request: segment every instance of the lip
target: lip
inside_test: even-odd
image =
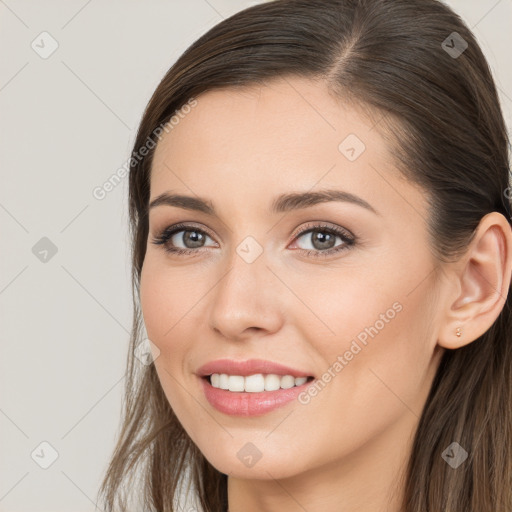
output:
[[[314,380],[308,381],[301,385],[286,389],[281,389],[274,391],[252,392],[235,392],[213,387],[206,376],[200,378],[205,396],[210,405],[220,412],[232,416],[242,416],[246,417],[255,416],[259,416],[268,413],[297,399],[299,394],[303,392]]]
[[[200,367],[196,373],[200,379],[203,391],[208,402],[217,410],[225,414],[236,416],[256,416],[268,413],[291,402],[314,381],[314,376],[310,373],[267,360],[259,359],[252,359],[244,361],[238,361],[230,359],[219,359],[207,363]],[[213,387],[207,377],[213,373],[246,376],[260,373],[262,374],[291,375],[295,377],[313,377],[300,386],[272,391],[252,392],[235,392]]]
[[[200,367],[196,373],[201,377],[205,377],[215,373],[223,373],[231,375],[246,376],[259,373],[266,374],[276,374],[282,376],[287,375],[291,375],[295,377],[309,377],[314,375],[310,373],[289,367],[281,364],[266,360],[260,359],[251,359],[243,361],[238,361],[230,359],[218,359],[207,363]]]

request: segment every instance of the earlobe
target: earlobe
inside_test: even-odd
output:
[[[487,331],[497,319],[504,306],[510,288],[512,261],[512,232],[510,224],[504,216],[497,212],[491,212],[482,218],[475,235],[466,252],[453,270],[452,278],[456,288],[455,299],[448,300],[444,323],[439,334],[438,345],[448,349],[457,349],[474,341]]]

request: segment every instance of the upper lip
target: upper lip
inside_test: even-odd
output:
[[[259,359],[252,359],[243,361],[239,361],[230,359],[218,359],[207,363],[198,368],[197,373],[200,377],[208,376],[214,373],[244,376],[261,373],[264,374],[290,375],[297,377],[308,377],[312,374],[270,361]]]

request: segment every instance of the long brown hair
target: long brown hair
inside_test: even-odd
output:
[[[222,512],[227,505],[227,477],[210,465],[180,425],[165,396],[153,365],[145,366],[134,360],[133,351],[142,338],[142,323],[138,292],[148,233],[148,208],[153,148],[141,159],[138,151],[188,101],[211,89],[267,83],[271,78],[299,76],[324,80],[334,95],[352,100],[381,116],[377,127],[395,148],[396,166],[405,177],[424,188],[430,207],[428,229],[433,253],[443,262],[457,257],[466,249],[483,215],[496,210],[510,219],[509,186],[509,140],[490,68],[470,30],[454,12],[438,0],[278,0],[250,7],[219,23],[192,44],[168,71],[156,89],[144,113],[135,142],[129,180],[130,231],[132,238],[132,274],[134,315],[122,421],[118,441],[100,490],[107,511],[125,510],[128,490],[138,493],[145,510],[171,511],[189,471],[195,497],[205,512]],[[445,351],[420,419],[406,473],[404,512],[503,512],[512,510],[512,373],[511,301],[510,293],[497,320],[483,336],[459,349]],[[468,453],[468,459],[456,471],[442,459],[442,452],[453,442],[458,442]]]

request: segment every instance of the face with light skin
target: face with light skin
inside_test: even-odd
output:
[[[490,327],[502,308],[510,276],[510,227],[499,213],[486,216],[465,259],[441,266],[431,253],[427,230],[428,211],[425,191],[404,179],[396,169],[392,150],[373,121],[362,110],[334,98],[324,83],[289,77],[260,86],[209,91],[197,97],[197,105],[158,143],[152,164],[150,202],[165,192],[203,198],[213,206],[216,215],[167,205],[150,208],[148,244],[140,284],[140,298],[147,334],[161,352],[154,363],[168,401],[189,436],[215,468],[228,475],[230,511],[295,510],[298,504],[310,511],[397,510],[399,494],[392,494],[444,348],[456,348],[472,341]],[[197,371],[202,364],[221,358],[240,360],[265,359],[302,370],[318,379],[331,368],[331,379],[307,404],[295,400],[268,413],[251,417],[230,416],[215,410],[205,398]],[[278,213],[271,212],[273,202],[279,195],[329,190],[345,191],[367,202],[371,209],[349,201],[331,201]],[[378,324],[378,329],[340,371],[332,368],[362,331]],[[196,251],[181,255],[165,251],[165,246],[152,243],[165,229],[179,223],[187,224],[166,245]],[[352,133],[366,145],[364,151],[352,162],[338,145]],[[249,264],[236,250],[248,236],[255,240],[263,252]],[[236,455],[246,443],[254,443],[262,457],[249,468]],[[494,288],[490,289],[469,270],[469,262],[480,262],[479,271]],[[324,226],[341,231],[326,240]],[[194,235],[203,233],[202,245],[182,235]],[[386,314],[398,302],[401,311]],[[454,336],[458,326],[463,327],[463,337]]]

